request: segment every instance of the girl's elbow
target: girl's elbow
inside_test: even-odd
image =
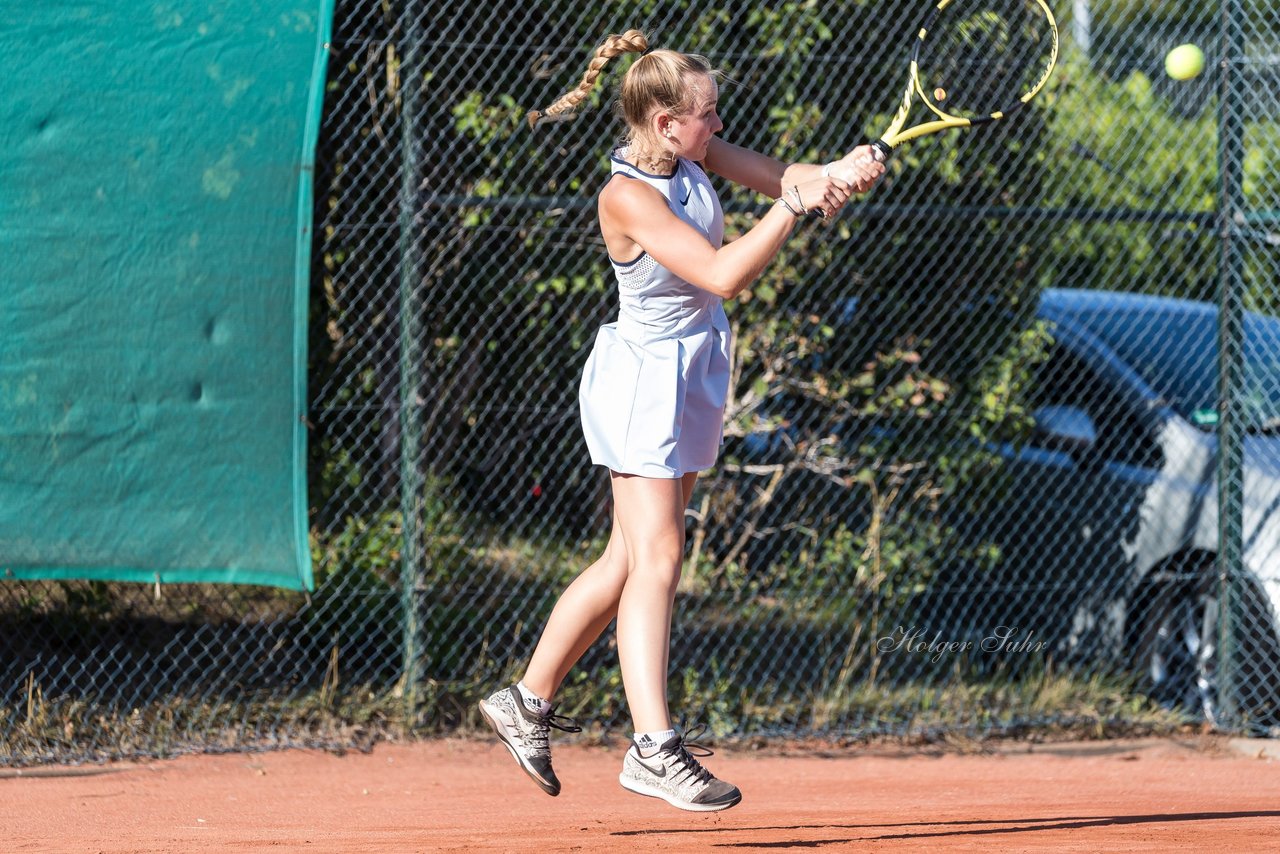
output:
[[[746,283],[735,279],[713,278],[704,285],[705,289],[709,291],[714,295],[727,300],[737,296],[745,287]]]

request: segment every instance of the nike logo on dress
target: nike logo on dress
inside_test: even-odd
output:
[[[693,189],[689,187],[680,202],[682,206],[687,206]]]

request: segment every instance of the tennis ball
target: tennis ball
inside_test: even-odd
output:
[[[1202,50],[1194,44],[1182,44],[1169,51],[1165,59],[1165,70],[1170,77],[1177,80],[1188,80],[1200,74],[1204,67],[1204,55]]]

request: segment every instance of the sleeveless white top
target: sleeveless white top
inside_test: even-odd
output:
[[[600,328],[585,368],[579,395],[583,429],[592,461],[618,472],[657,478],[673,478],[714,466],[722,439],[724,411],[730,376],[730,331],[720,298],[683,280],[656,262],[647,252],[628,262],[611,261],[619,284],[620,304],[618,320]],[[716,249],[723,243],[723,211],[706,173],[695,163],[679,158],[673,176],[650,175],[623,160],[624,150],[613,153],[610,180],[642,180],[662,193],[674,214],[705,235]]]

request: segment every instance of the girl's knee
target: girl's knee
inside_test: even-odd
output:
[[[683,560],[684,546],[684,537],[679,535],[653,537],[637,542],[628,542],[625,551],[628,561],[632,566],[659,565],[678,565]]]
[[[602,563],[608,574],[620,587],[624,585],[630,575],[631,565],[624,549],[621,553],[606,554]]]
[[[601,557],[601,563],[606,566],[611,574],[618,574],[625,577],[629,573],[632,561],[630,551],[620,537],[611,537]]]
[[[640,577],[656,582],[664,583],[674,589],[678,583],[682,571],[683,555],[680,550],[646,550],[631,556],[628,568],[628,579]]]

